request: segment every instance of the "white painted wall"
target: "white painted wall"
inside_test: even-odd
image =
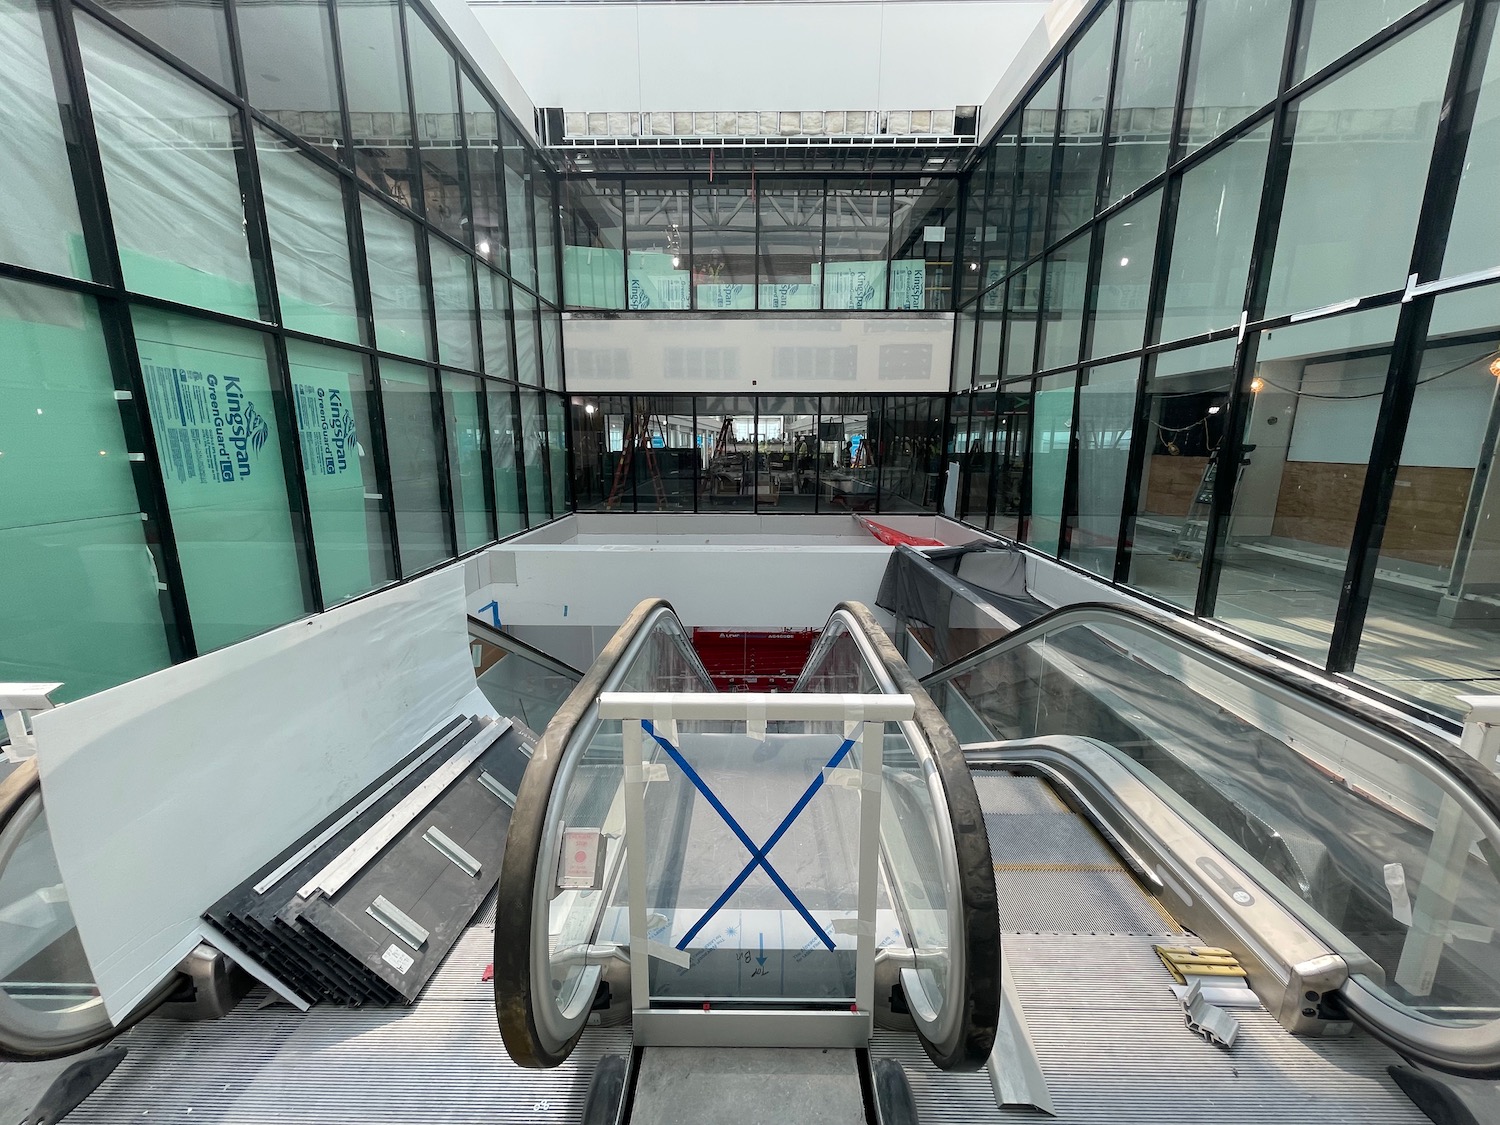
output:
[[[524,638],[546,638],[532,629],[568,629],[575,664],[584,638],[576,631],[587,626],[600,647],[639,602],[650,597],[668,597],[685,626],[733,629],[820,628],[840,600],[859,600],[872,607],[892,548],[877,544],[869,546],[794,547],[710,544],[684,545],[587,545],[503,545],[486,552],[491,575],[514,580],[493,581],[468,594],[469,611],[488,620],[490,612],[479,612],[492,600],[498,603],[501,622]],[[876,613],[885,626],[894,625],[883,612]]]
[[[588,393],[627,393],[631,392],[721,394],[746,393],[942,393],[947,391],[952,348],[952,314],[870,318],[726,318],[719,314],[675,314],[659,317],[636,313],[615,317],[565,315],[563,325],[570,391]]]
[[[982,102],[1049,6],[1040,0],[828,0],[726,3],[721,0],[628,3],[506,2],[502,0],[471,0],[469,7],[496,44],[536,105],[578,110],[753,110],[946,108]]]

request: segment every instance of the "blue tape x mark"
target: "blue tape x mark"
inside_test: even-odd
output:
[[[836,945],[770,863],[767,856],[824,784],[824,776],[821,769],[803,794],[763,846],[757,845],[677,748],[658,734],[650,720],[642,720],[642,728],[673,760],[750,852],[751,857],[747,865],[676,945],[681,951],[723,907],[758,866],[763,870],[828,949],[833,950]],[[854,747],[854,739],[845,739],[824,768],[836,768]]]

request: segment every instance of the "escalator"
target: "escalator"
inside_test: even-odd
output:
[[[816,1048],[850,1057],[844,1084],[858,1101],[862,1082],[878,1091],[898,1082],[865,1051],[875,1028],[904,1032],[939,1069],[982,1069],[992,1053],[1001,998],[995,889],[979,800],[955,738],[868,610],[846,602],[831,617],[793,693],[771,696],[716,693],[669,604],[655,600],[638,606],[550,724],[534,754],[518,799],[498,892],[495,938],[495,997],[501,1033],[512,1060],[545,1069],[565,1062],[588,1026],[630,1024],[646,1055],[627,1061],[651,1090],[653,1066],[712,1071],[714,1048]],[[586,857],[582,882],[570,885],[560,872]],[[634,1121],[656,1120],[641,1094],[634,1103]]]
[[[954,658],[918,680],[869,610],[847,602],[832,614],[791,694],[716,693],[672,607],[658,599],[640,605],[586,673],[471,620],[475,678],[499,713],[544,730],[516,795],[498,887],[411,1010],[276,1009],[242,1003],[218,1025],[148,1020],[122,1038],[132,1055],[78,1116],[107,1123],[191,1109],[228,1121],[258,1119],[289,1103],[331,1119],[471,1118],[494,1105],[501,1119],[646,1125],[728,1112],[768,1120],[780,1098],[843,1105],[850,1121],[987,1121],[1029,1105],[1071,1120],[1421,1120],[1396,1082],[1500,1073],[1500,784],[1489,768],[1500,748],[1477,726],[1469,744],[1337,681],[1166,613],[1126,606],[1074,605],[997,629],[960,607],[941,635]],[[23,764],[0,778],[0,928],[0,1050],[13,1059],[59,1056],[119,1034],[103,1017],[53,868],[34,768]],[[1241,1038],[1228,1052],[1189,1033],[1156,945],[1227,948],[1247,973],[1249,1004],[1232,1009]],[[191,990],[181,977],[130,1017]],[[903,642],[927,623],[897,614]]]
[[[1411,1062],[1453,1074],[1490,1078],[1500,1072],[1500,835],[1500,782],[1492,770],[1497,747],[1478,725],[1460,746],[1450,736],[1342,683],[1170,614],[1134,606],[1079,604],[1056,610],[925,677],[923,684],[961,739],[976,774],[1042,778],[1106,835],[1143,885],[1195,934],[1238,953],[1263,1004],[1290,1032],[1314,1036],[1355,1024]]]
[[[1152,1119],[1194,1097],[1193,1081],[1162,1082],[1160,1065],[1195,1074],[1216,1056],[1263,1120],[1300,1120],[1313,1088],[1353,1119],[1417,1121],[1415,1105],[1396,1089],[1431,1090],[1434,1073],[1486,1080],[1500,1073],[1500,963],[1492,927],[1500,916],[1500,785],[1487,765],[1500,745],[1467,745],[1355,689],[1163,612],[1129,606],[1079,605],[1041,614],[917,681],[867,610],[846,603],[831,619],[793,693],[908,694],[917,704],[911,721],[886,725],[881,790],[882,948],[867,1059],[897,1060],[920,1117],[950,1117],[955,1106],[1052,1105],[1046,1088],[1117,1120]],[[665,966],[684,927],[756,843],[700,833],[695,793],[676,777],[677,753],[643,759],[660,797],[647,803],[654,851],[639,872],[660,910],[648,936],[628,926],[629,855],[623,825],[629,742],[620,722],[601,718],[598,700],[616,691],[711,694],[668,606],[657,602],[640,608],[558,714],[527,776],[499,893],[495,993],[503,1039],[516,1061],[542,1069],[564,1061],[587,1027],[634,1026],[635,1055],[608,1067],[624,1114],[632,1077],[658,1048],[649,1029],[655,1009],[754,1006],[742,992],[671,991]],[[1223,991],[1246,1045],[1239,1056],[1219,1053],[1185,1031],[1156,946],[1228,949],[1248,988]],[[553,885],[563,831],[578,824],[600,833],[600,881],[580,895]],[[705,729],[691,760],[745,783],[758,750],[742,738],[714,760]],[[1036,1028],[1031,1090],[1017,1076],[1027,1057],[1005,1025]],[[1118,1037],[1133,1035],[1158,1059],[1145,1067]],[[824,870],[850,861],[825,842]],[[678,951],[710,956],[693,931]],[[759,949],[728,930],[732,953]],[[651,970],[632,973],[641,947]]]

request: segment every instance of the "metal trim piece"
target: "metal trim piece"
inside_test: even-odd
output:
[[[299,889],[298,896],[305,899],[319,892],[331,896],[337,893],[354,875],[461,776],[511,725],[510,719],[501,718],[490,722],[375,824]]]
[[[1001,961],[1002,996],[1000,1025],[997,1029],[995,1047],[985,1065],[999,1106],[1029,1106],[1052,1116],[1056,1114],[1020,999],[1007,962]]]
[[[392,903],[382,895],[378,895],[367,909],[366,913],[384,926],[413,949],[420,951],[427,941],[430,935],[429,931]]]
[[[637,1046],[817,1048],[867,1048],[873,1031],[873,1015],[868,1012],[831,1011],[815,1012],[694,1011],[638,1010],[633,1015],[633,1037]]]
[[[254,885],[253,889],[256,894],[263,894],[345,827],[459,734],[468,728],[468,724],[460,724],[415,758],[380,786]]]
[[[477,878],[482,869],[482,864],[453,840],[435,826],[430,826],[423,835],[423,839],[429,843],[467,875],[472,878]]]
[[[513,808],[516,804],[516,795],[507,788],[486,770],[481,770],[478,776],[478,781],[493,794]]]

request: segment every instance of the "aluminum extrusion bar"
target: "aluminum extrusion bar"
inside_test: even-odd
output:
[[[427,779],[346,850],[299,888],[298,896],[305,899],[319,892],[334,895],[376,854],[391,841],[450,785],[511,726],[510,720],[501,718],[487,725]]]

